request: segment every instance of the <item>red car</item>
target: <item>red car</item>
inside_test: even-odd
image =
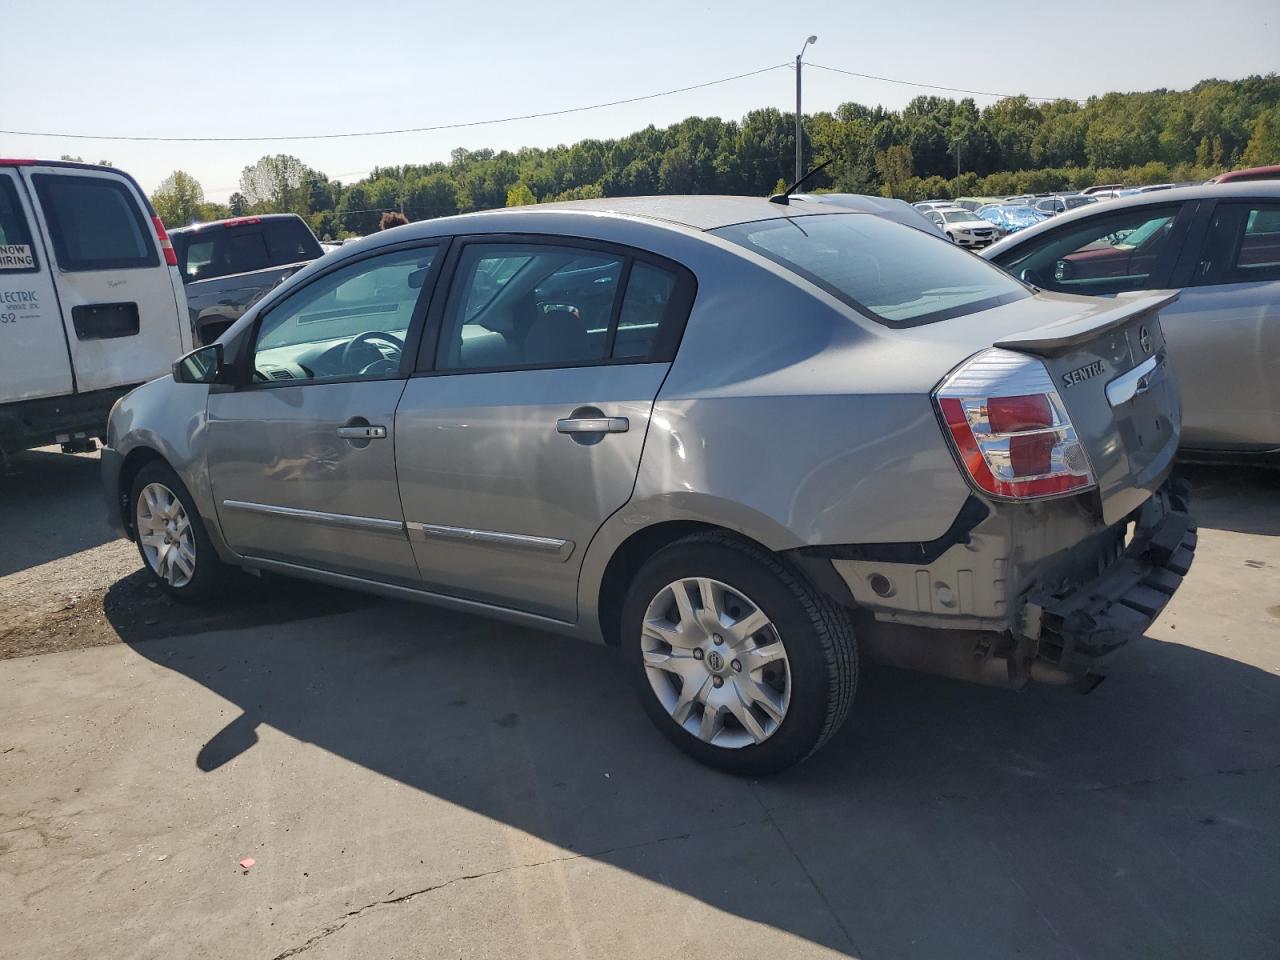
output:
[[[1269,166],[1262,166],[1227,172],[1214,177],[1207,182],[1217,184],[1235,182],[1280,179],[1280,165],[1271,165]]]

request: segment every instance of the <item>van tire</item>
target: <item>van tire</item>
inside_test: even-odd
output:
[[[129,494],[130,522],[139,553],[148,574],[168,595],[181,602],[199,603],[215,596],[225,587],[232,570],[217,554],[194,502],[184,483],[167,463],[156,461],[144,466],[133,479]]]

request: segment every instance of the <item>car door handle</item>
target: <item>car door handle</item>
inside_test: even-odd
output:
[[[360,440],[383,439],[387,437],[387,430],[386,426],[366,425],[356,425],[354,426],[344,426],[337,428],[337,437],[348,440]]]
[[[620,433],[629,431],[629,419],[625,417],[580,417],[560,419],[557,422],[557,432],[564,434],[583,434]]]

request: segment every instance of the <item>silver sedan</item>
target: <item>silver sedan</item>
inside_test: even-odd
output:
[[[1107,301],[1042,294],[940,238],[872,215],[823,205],[708,196],[589,201],[434,220],[371,237],[313,262],[263,299],[217,341],[176,361],[172,375],[138,388],[113,409],[102,467],[110,516],[166,591],[183,601],[214,598],[235,569],[282,574],[470,611],[619,647],[645,708],[672,742],[704,762],[751,775],[777,771],[811,754],[837,730],[850,708],[862,655],[1016,688],[1032,679],[1093,685],[1119,647],[1148,626],[1185,574],[1195,542],[1184,490],[1168,482],[1180,424],[1176,384],[1167,367],[1159,316],[1166,294]]]

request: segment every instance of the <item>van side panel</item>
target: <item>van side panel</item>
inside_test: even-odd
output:
[[[52,279],[52,268],[47,246],[42,243],[33,218],[32,202],[15,169],[0,168],[0,405],[26,400],[69,395],[75,390],[68,344]]]
[[[38,224],[49,252],[78,391],[86,392],[148,381],[167,372],[171,363],[191,344],[185,311],[178,312],[180,298],[156,237],[149,204],[131,180],[113,171],[36,165],[19,168],[35,204]]]

